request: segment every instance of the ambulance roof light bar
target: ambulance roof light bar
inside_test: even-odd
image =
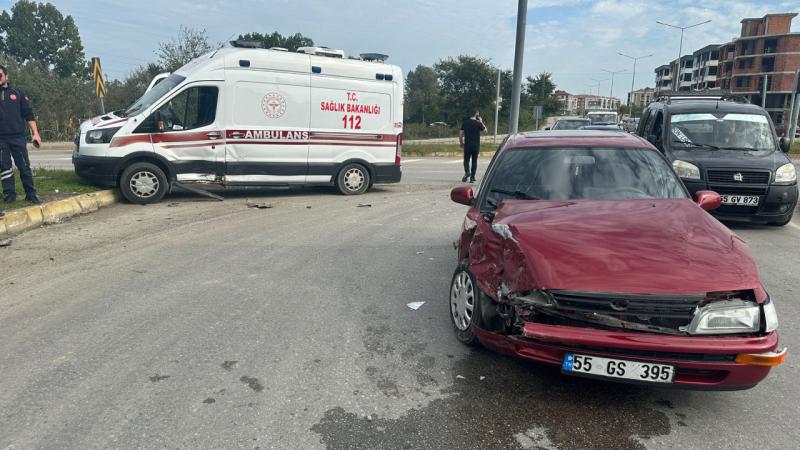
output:
[[[372,61],[382,63],[387,59],[388,59],[389,55],[378,53],[364,53],[360,54],[361,59],[365,61]]]
[[[333,49],[326,47],[301,47],[297,49],[298,53],[310,54],[311,55],[324,56],[338,58],[345,58],[345,51],[338,49]]]

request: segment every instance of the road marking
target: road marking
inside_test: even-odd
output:
[[[408,160],[402,160],[402,163],[410,163],[415,162],[422,161],[422,159],[410,159]]]
[[[798,230],[800,230],[800,225],[797,224],[793,222],[788,223],[789,226]]]
[[[448,164],[464,163],[463,162],[463,160],[462,160],[458,159],[460,160],[444,161],[444,162]]]

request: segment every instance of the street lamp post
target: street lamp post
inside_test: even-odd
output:
[[[678,91],[679,87],[679,83],[677,80],[678,76],[680,76],[680,71],[683,35],[684,30],[711,22],[711,19],[706,21],[683,27],[665,23],[664,22],[656,21],[656,23],[681,30],[681,35],[678,55],[677,66],[677,74],[674,74],[673,79],[673,91]]]
[[[636,73],[636,64],[638,60],[649,57],[654,55],[652,53],[647,55],[635,57],[625,54],[619,51],[618,54],[625,57],[634,60],[632,79],[631,88],[631,94],[628,95],[631,96],[634,90],[635,77]],[[629,118],[633,118],[632,111],[632,98],[628,98],[629,110]]]
[[[527,0],[518,0],[517,25],[513,76],[511,106],[509,126],[509,134],[513,134],[517,132],[518,128],[522,73],[524,52],[524,45],[526,26],[526,20],[528,12],[527,5]]]
[[[611,71],[606,69],[602,69],[603,71],[608,73],[611,74],[611,80],[610,95],[610,99],[613,98],[613,93],[614,75],[617,73],[621,73],[627,71],[627,69],[624,69],[615,71]]]

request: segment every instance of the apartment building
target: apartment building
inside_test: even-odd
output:
[[[630,92],[627,99],[628,105],[631,105],[644,108],[654,100],[656,91],[654,88],[647,87],[642,89],[641,89]]]
[[[571,94],[565,91],[561,90],[557,90],[554,94],[558,99],[560,101],[561,105],[560,111],[561,115],[567,115],[576,114],[578,111],[578,101],[577,96]]]
[[[717,79],[719,66],[720,44],[712,44],[698,50],[693,53],[693,70],[691,80],[691,90],[705,90],[718,88]]]
[[[576,95],[575,97],[577,101],[577,111],[583,113],[590,111],[617,111],[621,104],[621,100],[614,97],[591,95]]]
[[[797,87],[795,83],[795,73],[800,67],[800,33],[790,33],[792,21],[798,13],[786,13],[784,14],[769,14],[759,18],[747,18],[741,21],[741,36],[720,47],[720,67],[718,79],[719,86],[723,89],[749,98],[750,102],[764,106],[777,126],[784,126],[784,119],[788,114],[792,93]]]
[[[745,97],[753,104],[763,105],[770,114],[778,129],[785,128],[784,119],[789,114],[792,93],[797,89],[795,74],[800,67],[800,33],[791,32],[792,21],[798,13],[766,14],[759,18],[746,18],[742,20],[740,36],[727,43],[709,45],[680,58],[679,83],[675,86],[674,75],[678,69],[677,61],[657,67],[655,71],[656,93],[674,90],[702,90],[717,89]]]

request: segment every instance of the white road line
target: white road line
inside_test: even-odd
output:
[[[787,224],[794,229],[800,230],[800,225],[797,224],[793,222],[791,222]]]
[[[410,159],[408,160],[402,160],[402,163],[410,163],[415,162],[422,161],[422,159]]]

